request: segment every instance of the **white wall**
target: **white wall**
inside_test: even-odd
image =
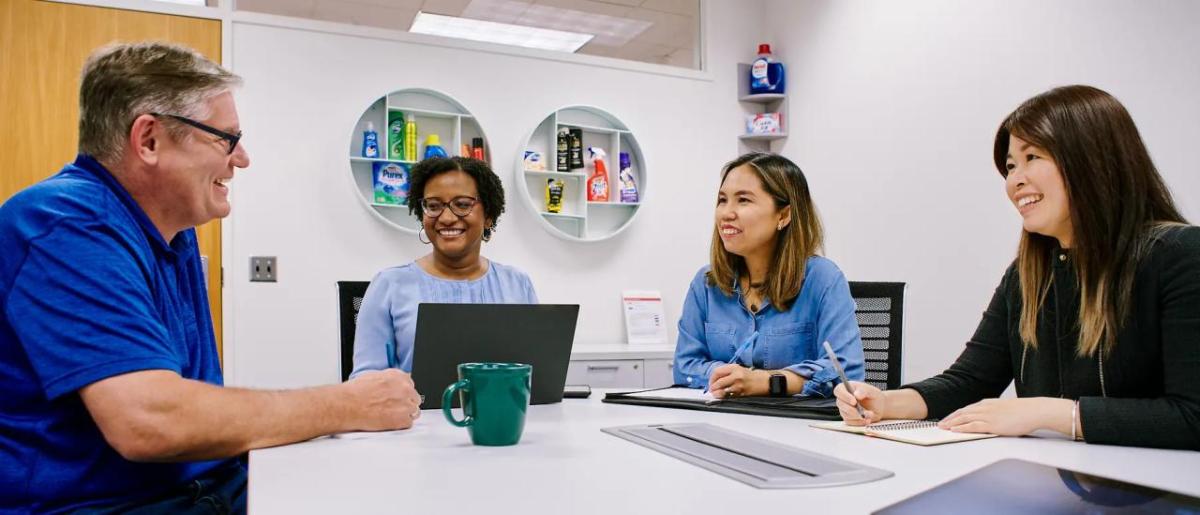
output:
[[[740,117],[733,72],[735,63],[750,58],[759,39],[769,42],[788,67],[791,136],[780,150],[806,171],[828,230],[828,253],[852,280],[908,281],[905,378],[918,379],[940,371],[957,356],[1015,250],[1020,222],[1005,200],[990,158],[991,141],[1000,119],[1026,98],[1058,84],[1088,83],[1112,92],[1128,106],[1186,217],[1200,220],[1200,157],[1189,151],[1200,134],[1200,68],[1196,64],[1200,3],[1190,1],[1034,0],[847,0],[738,2],[710,1],[709,57],[712,81],[304,30],[233,22],[232,65],[247,81],[237,100],[254,164],[233,182],[234,213],[226,231],[227,377],[229,384],[280,387],[336,382],[338,347],[335,280],[368,280],[377,270],[419,257],[429,248],[375,220],[361,205],[351,185],[345,150],[359,114],[373,99],[398,88],[427,87],[451,94],[476,115],[490,139],[494,163],[509,189],[508,210],[484,255],[529,271],[543,301],[582,304],[577,344],[623,341],[619,291],[630,287],[663,291],[669,320],[677,319],[688,280],[706,258],[717,169],[736,154]],[[609,110],[633,128],[646,154],[652,189],[635,224],[618,238],[597,244],[567,243],[546,233],[518,198],[511,165],[528,131],[553,109],[569,104],[593,104]],[[248,283],[246,264],[250,255],[279,255],[280,283]]]
[[[377,98],[394,90],[419,87],[439,90],[457,99],[476,116],[490,140],[494,167],[507,187],[507,208],[494,239],[484,247],[485,256],[528,271],[543,302],[581,304],[576,343],[613,343],[625,341],[619,294],[624,289],[658,289],[664,293],[668,320],[678,319],[680,301],[695,270],[705,263],[718,168],[736,154],[741,112],[736,99],[735,62],[753,57],[756,24],[763,18],[762,2],[713,2],[710,38],[711,79],[629,70],[348,35],[233,22],[232,66],[246,81],[237,98],[252,165],[238,174],[232,185],[233,212],[226,229],[226,379],[231,385],[286,387],[339,381],[336,280],[368,280],[380,269],[415,259],[430,250],[414,236],[387,227],[365,210],[352,186],[346,150],[360,113]],[[570,243],[549,235],[521,201],[512,166],[529,132],[554,109],[571,104],[591,104],[610,111],[631,127],[645,153],[650,189],[637,219],[629,229],[612,240],[593,244]],[[248,283],[248,257],[254,255],[278,255],[279,283]]]
[[[1054,86],[1078,83],[1094,85],[1114,94],[1129,109],[1186,218],[1200,222],[1200,158],[1194,150],[1200,135],[1200,71],[1196,61],[1200,40],[1200,2],[1188,0],[1139,2],[1107,0],[916,0],[894,1],[840,0],[771,0],[766,4],[775,50],[787,64],[791,115],[788,140],[780,152],[799,163],[809,177],[828,229],[828,253],[852,279],[908,281],[905,338],[905,380],[915,380],[942,371],[960,352],[1015,251],[1020,219],[1002,194],[1003,185],[991,161],[991,145],[999,122],[1023,100]]]

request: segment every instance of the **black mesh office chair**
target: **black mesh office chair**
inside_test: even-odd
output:
[[[340,363],[342,380],[346,381],[353,369],[354,340],[357,317],[362,305],[363,299],[369,285],[369,281],[337,281],[339,304],[340,330]]]
[[[860,328],[865,357],[866,382],[882,389],[895,389],[901,385],[903,303],[905,283],[891,282],[849,282],[850,291],[856,305],[856,318]]]

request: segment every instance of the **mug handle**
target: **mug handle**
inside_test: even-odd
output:
[[[467,427],[473,423],[473,417],[467,416],[465,412],[465,405],[464,408],[464,418],[462,421],[455,419],[451,411],[453,394],[460,389],[469,389],[470,382],[466,379],[462,379],[451,385],[446,388],[443,394],[442,410],[445,417],[452,425],[459,427]]]

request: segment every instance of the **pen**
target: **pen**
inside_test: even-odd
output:
[[[393,343],[389,341],[385,343],[385,350],[386,356],[387,368],[395,368],[396,364],[395,353],[395,348]]]
[[[750,368],[753,368],[753,346],[757,339],[759,332],[755,331],[743,342],[741,346],[736,349],[730,361],[730,364],[739,364],[738,359],[741,354],[748,349],[751,349],[751,357],[749,361]],[[703,393],[707,393],[709,392],[707,384],[703,388]]]
[[[854,396],[854,391],[849,380],[847,378],[835,352],[833,350],[829,342],[825,341],[823,345],[840,379],[850,394]],[[855,406],[860,417],[865,417],[864,411],[861,405],[856,398],[856,402]]]

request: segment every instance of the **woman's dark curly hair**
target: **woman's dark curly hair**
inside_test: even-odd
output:
[[[473,178],[476,184],[479,196],[478,200],[482,205],[486,219],[492,219],[492,226],[483,228],[483,239],[486,241],[490,239],[500,218],[505,209],[505,195],[501,181],[486,162],[472,158],[460,157],[433,157],[421,161],[412,168],[410,173],[409,212],[417,217],[419,222],[423,222],[424,212],[421,201],[424,197],[424,189],[429,180],[441,174],[459,170]]]

